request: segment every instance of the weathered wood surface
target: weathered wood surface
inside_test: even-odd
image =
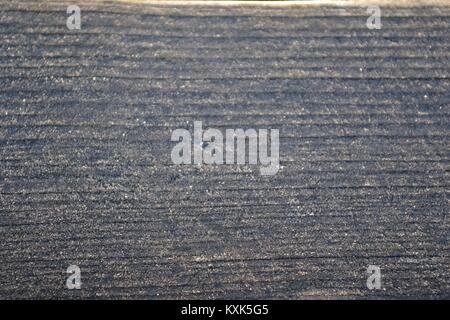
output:
[[[1,1],[0,9],[0,298],[290,298],[450,298],[449,226],[450,112],[449,77],[450,7],[383,8],[382,30],[367,30],[365,8],[306,7],[302,8],[172,7],[132,4],[82,5],[82,30],[66,30],[66,6],[58,4]],[[202,120],[206,126],[222,128],[280,128],[281,171],[274,177],[261,177],[258,170],[244,166],[177,166],[170,163],[171,133],[175,128],[192,128],[193,120]],[[66,269],[72,263],[82,267],[82,290],[65,290]],[[366,287],[366,269],[369,264],[381,266],[383,290],[369,291]]]

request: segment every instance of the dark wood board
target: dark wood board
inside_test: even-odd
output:
[[[450,112],[449,48],[450,6],[382,7],[382,29],[368,30],[366,7],[300,6],[295,8],[187,6],[168,6],[153,4],[81,3],[82,30],[67,30],[65,3],[0,1],[0,298],[100,298],[143,299],[196,298],[450,298],[449,228]],[[279,128],[281,169],[276,176],[263,177],[253,166],[178,166],[171,163],[171,132],[177,128],[191,129],[194,120],[201,120],[207,128]],[[82,268],[82,290],[66,290],[66,268],[73,263]],[[369,290],[366,286],[368,264],[381,266],[382,290]]]

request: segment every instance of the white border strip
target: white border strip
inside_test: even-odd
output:
[[[258,6],[283,7],[321,5],[350,6],[366,6],[370,5],[391,6],[443,6],[450,6],[450,0],[308,0],[300,1],[296,0],[266,1],[258,1],[238,0],[234,1],[226,0],[147,0],[113,0],[112,2],[128,3],[130,4],[135,3],[159,5],[178,6]]]

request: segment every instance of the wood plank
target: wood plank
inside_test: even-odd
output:
[[[449,42],[450,6],[383,7],[381,30],[367,30],[365,7],[317,6],[290,8],[247,6],[211,7],[87,2],[82,5],[82,30],[66,30],[66,3],[1,1],[0,8],[0,236],[0,299],[34,298],[270,298],[450,298],[449,226],[450,115]],[[172,130],[179,128],[191,129],[197,119],[213,128],[279,128],[281,169],[276,176],[263,177],[253,165],[177,166],[170,160]],[[82,290],[66,290],[66,268],[73,263],[81,267]],[[368,290],[366,284],[368,264],[382,267],[382,290]]]

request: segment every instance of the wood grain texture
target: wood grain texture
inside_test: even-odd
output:
[[[66,6],[62,3],[0,1],[0,298],[123,298],[154,299],[183,298],[450,298],[449,219],[450,119],[449,39],[450,7],[383,8],[382,30],[367,30],[365,8],[319,7],[298,8],[176,7],[130,4],[83,4],[81,31],[66,29]],[[175,128],[192,128],[193,120],[202,120],[206,128],[280,128],[281,171],[274,177],[261,177],[257,168],[246,166],[176,166],[170,161],[171,133]],[[66,268],[73,263],[81,266],[83,290],[65,290]],[[366,289],[366,269],[369,264],[381,266],[383,290]]]

